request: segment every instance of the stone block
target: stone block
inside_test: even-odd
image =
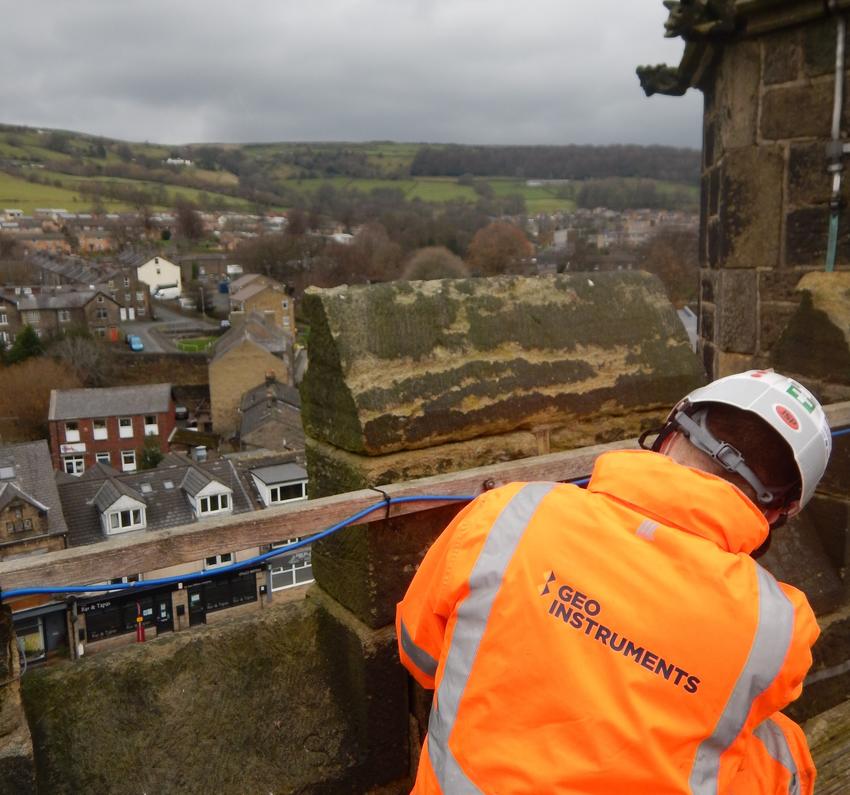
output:
[[[720,222],[719,239],[719,256],[723,267],[742,267],[747,268],[774,267],[779,258],[780,231],[782,214],[782,190],[784,175],[784,157],[779,147],[761,147],[737,150],[727,154],[721,181],[719,215]]]
[[[847,791],[847,783],[850,779],[850,699],[808,720],[804,728],[817,772],[816,792],[820,795],[845,795]]]
[[[753,356],[725,352],[719,349],[716,354],[715,369],[714,377],[717,378],[755,368],[756,364]]]
[[[827,170],[828,163],[825,151],[825,141],[818,142],[795,142],[791,144],[789,151],[788,178],[788,201],[793,206],[816,204],[827,204],[831,198],[832,180]],[[843,180],[844,194],[848,189],[847,180]]]
[[[805,26],[803,33],[804,73],[806,77],[814,77],[833,73],[835,68],[837,31],[835,17],[827,16]]]
[[[765,85],[772,85],[792,81],[798,77],[802,60],[802,55],[798,31],[793,29],[769,35],[762,39],[763,55],[763,81]]]
[[[716,273],[710,270],[704,268],[700,270],[700,299],[702,302],[713,303],[715,298],[715,286],[717,278]]]
[[[705,340],[714,343],[715,341],[715,305],[707,303],[702,303],[699,308],[699,313],[698,326],[700,337]]]
[[[268,608],[245,617],[127,647],[66,665],[31,670],[23,680],[25,704],[32,721],[40,792],[55,794],[138,792],[319,793],[366,792],[407,778],[407,690],[403,671],[394,660],[395,644],[392,631],[370,632],[318,597]]]
[[[714,164],[714,155],[716,128],[714,120],[705,114],[703,129],[703,169],[708,171]]]
[[[850,692],[850,625],[850,619],[845,618],[832,621],[826,625],[812,650],[813,663],[804,683],[802,696],[784,711],[793,719],[801,723],[846,701]]]
[[[713,342],[701,338],[698,342],[697,353],[701,358],[705,375],[707,380],[711,380],[715,378],[715,373],[717,368],[716,363],[716,351]]]
[[[709,179],[708,214],[712,217],[717,215],[719,211],[720,179],[721,172],[720,168],[715,168],[710,172]]]
[[[798,284],[807,271],[803,270],[782,269],[764,270],[759,273],[759,294],[762,301],[794,303],[795,305],[799,303],[801,295],[797,289]]]
[[[833,87],[828,82],[792,85],[767,89],[763,95],[761,121],[761,136],[768,140],[786,140],[811,137],[827,139],[830,134],[833,102]]]
[[[637,272],[562,275],[530,278],[510,276],[492,278],[392,283],[307,291],[302,306],[310,324],[309,367],[301,386],[303,423],[309,436],[351,452],[377,455],[510,432],[543,424],[562,424],[583,416],[599,414],[603,404],[609,414],[623,414],[672,403],[701,377],[683,328],[658,279]]]
[[[793,266],[824,267],[826,257],[830,212],[827,206],[797,208],[786,215],[786,265]],[[836,266],[850,264],[850,214],[845,207],[841,209],[839,220],[839,228],[836,261]]]
[[[350,527],[313,545],[312,560],[314,576],[323,589],[367,626],[378,628],[394,623],[395,605],[404,595],[418,565],[433,541],[464,505],[460,504],[420,512],[411,517],[399,517],[388,521]]]
[[[848,551],[850,547],[850,503],[846,502],[850,493],[845,489],[845,498],[841,499],[817,494],[806,507],[806,514],[816,531],[822,547],[834,570],[838,572],[846,571]],[[845,486],[850,484],[847,468],[842,473]],[[834,469],[830,476],[834,477],[838,474]],[[846,450],[842,449],[842,459]]]
[[[21,697],[21,671],[18,648],[12,622],[11,609],[3,604],[0,608],[0,681],[3,685],[0,689],[0,795],[35,795],[35,769],[32,740]]]
[[[759,562],[779,580],[791,584],[805,593],[814,611],[819,615],[828,613],[839,607],[844,599],[844,587],[837,570],[832,565],[822,546],[818,532],[811,518],[805,511],[785,526],[772,531],[771,546]]]
[[[719,275],[719,295],[717,303],[717,332],[715,338],[717,345],[726,352],[751,354],[756,352],[758,328],[758,308],[757,275],[756,270],[722,270]]]
[[[718,65],[714,82],[714,101],[719,109],[717,116],[717,134],[720,148],[715,142],[714,150],[717,158],[737,148],[753,146],[756,140],[757,118],[760,81],[761,61],[759,42],[751,40],[743,40],[724,48],[723,57]]]
[[[840,271],[829,273],[815,271],[805,275],[798,284],[801,298],[797,309],[791,317],[773,350],[772,361],[777,370],[791,372],[810,379],[850,385],[850,271]]]
[[[821,494],[830,496],[840,500],[847,499],[850,494],[850,434],[833,438],[833,447],[828,466],[819,486]]]
[[[760,323],[759,334],[759,353],[770,354],[786,328],[796,310],[796,304],[770,302],[762,300],[760,306],[759,319]]]

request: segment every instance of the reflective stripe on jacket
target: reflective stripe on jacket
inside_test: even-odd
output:
[[[482,495],[462,511],[429,550],[396,613],[401,660],[421,684],[436,691],[414,793],[630,793],[714,795],[727,792],[742,765],[750,736],[759,724],[799,695],[818,628],[803,594],[777,582],[746,554],[764,541],[768,528],[763,516],[741,492],[722,479],[676,464],[662,455],[641,451],[623,451],[600,456],[587,490],[551,483],[515,483]]]

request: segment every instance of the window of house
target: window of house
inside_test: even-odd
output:
[[[0,331],[0,340],[5,344],[9,344],[11,340],[11,336],[9,332],[4,331]]]
[[[70,310],[64,309],[59,309],[58,312],[58,318],[59,322],[70,322],[71,316]]]
[[[110,279],[108,282],[108,286],[110,289],[114,289],[115,285],[114,279]]]
[[[71,456],[63,456],[63,468],[66,473],[72,475],[81,475],[84,471],[84,456],[80,455],[75,455]]]
[[[156,275],[161,275],[161,270],[158,266],[156,269]]]
[[[132,418],[128,417],[121,417],[119,420],[119,438],[133,438],[133,433]]]
[[[305,499],[306,495],[305,491],[306,481],[296,483],[284,484],[270,487],[269,491],[270,495],[270,503],[273,504]]]
[[[65,440],[69,443],[76,443],[80,441],[80,434],[78,422],[74,421],[65,423]]]
[[[5,312],[0,312],[0,325],[7,325],[8,323],[8,314]]]
[[[136,301],[139,303],[143,303],[145,295],[143,291],[139,291],[137,292],[136,293]]]
[[[151,483],[145,483],[140,484],[140,492],[143,494],[149,494],[153,491]]]
[[[101,303],[101,305],[104,301],[104,297],[102,294],[98,294],[97,299],[97,303]]]
[[[23,312],[23,317],[24,323],[31,325],[35,325],[39,323],[39,311],[35,310],[32,310]]]
[[[235,562],[234,553],[229,552],[218,555],[206,557],[204,561],[204,568],[207,569],[218,568],[224,566],[230,565]]]
[[[125,303],[130,303],[132,300],[132,293],[128,292],[126,292],[124,297],[125,299]]]
[[[29,662],[42,659],[46,656],[46,647],[42,617],[34,617],[15,621],[14,626],[16,638],[23,644],[25,658]]]
[[[163,486],[166,490],[170,490],[174,488],[174,482],[170,480],[166,480],[163,482]]]
[[[97,463],[103,463],[107,465],[111,463],[111,458],[110,454],[107,450],[106,452],[99,452],[95,453],[95,458]]]
[[[226,511],[230,510],[230,500],[228,494],[219,494],[199,498],[199,510],[200,514],[207,514]]]
[[[108,580],[107,583],[111,585],[116,584],[125,584],[129,583],[138,582],[142,580],[142,576],[141,572],[136,574],[128,575],[123,577],[113,578]]]
[[[95,334],[100,337],[105,337],[106,335],[106,329],[103,327],[96,327],[95,330]]]
[[[146,436],[158,434],[158,427],[156,415],[146,415],[144,418],[144,432]]]
[[[272,560],[270,564],[270,586],[272,591],[282,590],[311,582],[315,579],[312,573],[311,548],[308,546],[299,548]],[[288,546],[301,541],[306,537],[297,537],[279,545],[274,545],[274,549],[278,547],[284,552]]]
[[[96,440],[104,440],[108,439],[107,423],[105,419],[93,419],[93,438]]]
[[[144,516],[144,512],[140,509],[129,509],[109,513],[109,524],[110,532],[120,532],[125,530],[141,528],[145,525]]]
[[[105,308],[97,308],[95,315],[97,320],[104,320],[108,319],[108,310]]]
[[[145,308],[142,304],[137,308],[136,312],[138,317],[143,317],[145,314]]]
[[[124,451],[121,451],[122,471],[136,471],[136,454],[135,450],[128,450]]]
[[[130,286],[130,278],[125,276],[123,280],[124,287],[127,288]]]

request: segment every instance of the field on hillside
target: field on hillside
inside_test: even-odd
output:
[[[70,212],[88,212],[91,208],[91,202],[81,196],[74,190],[35,183],[0,172],[0,208],[14,208],[23,210],[27,214],[31,214],[37,208],[62,208]],[[116,202],[105,201],[104,205],[109,212],[116,212],[129,208],[125,205]]]

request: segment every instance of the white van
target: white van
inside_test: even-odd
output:
[[[153,298],[160,300],[170,300],[178,298],[181,293],[180,286],[176,285],[164,285],[159,287],[153,294]]]

